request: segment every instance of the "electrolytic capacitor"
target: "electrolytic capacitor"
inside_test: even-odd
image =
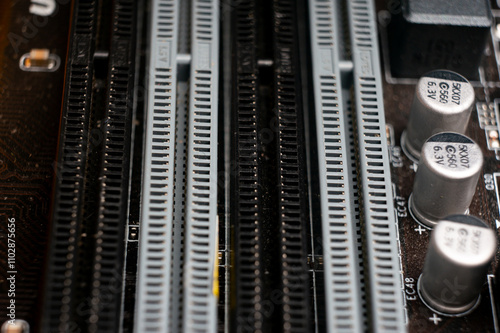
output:
[[[419,293],[424,303],[437,312],[450,315],[464,315],[471,311],[478,303],[481,290],[486,277],[488,268],[496,252],[496,234],[483,221],[478,218],[468,215],[454,215],[441,220],[433,230],[426,256],[423,271],[418,282]]]
[[[414,161],[418,162],[423,144],[429,137],[437,133],[444,132],[454,132],[465,134],[467,126],[475,99],[475,95],[472,85],[462,76],[454,72],[445,70],[437,70],[426,74],[422,77],[418,81],[407,127],[401,138],[402,147],[407,156]]]
[[[448,132],[433,135],[423,146],[420,161],[415,177],[412,194],[409,201],[410,211],[417,220],[428,227],[433,227],[441,219],[449,215],[466,213],[474,195],[483,163],[483,157],[480,147],[469,138],[461,134]]]

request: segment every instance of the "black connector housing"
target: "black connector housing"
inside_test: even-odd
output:
[[[416,78],[431,70],[444,69],[455,71],[472,80],[478,79],[478,70],[491,27],[491,8],[488,0],[456,0],[452,1],[434,0],[401,0],[401,9],[398,13],[393,15],[388,27],[388,32],[391,72],[394,77],[401,77]]]

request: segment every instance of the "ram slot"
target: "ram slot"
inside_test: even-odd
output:
[[[352,177],[351,158],[353,154],[350,141],[348,100],[343,92],[347,89],[348,95],[350,86],[348,80],[342,80],[340,46],[344,41],[339,30],[338,16],[341,12],[337,0],[315,0],[309,2],[310,27],[316,134],[318,163],[320,217],[322,230],[325,304],[326,312],[326,327],[328,332],[364,332],[364,321],[359,256],[358,221],[355,203],[356,197],[355,184]]]
[[[122,308],[125,227],[128,219],[131,131],[135,74],[135,60],[137,9],[139,2],[130,0],[104,1],[81,1],[76,4],[74,28],[66,90],[55,195],[52,238],[50,251],[44,315],[42,319],[43,331],[53,330],[66,331],[78,327],[90,332],[111,330],[120,325]]]
[[[91,285],[90,317],[89,332],[97,332],[112,331],[121,325],[121,312],[124,283],[125,234],[129,213],[129,199],[131,160],[131,138],[133,110],[135,101],[133,97],[135,88],[137,20],[138,7],[143,5],[143,1],[133,0],[115,0],[113,3],[111,29],[112,33],[109,44],[109,59],[105,59],[108,67],[107,79],[108,83],[105,104],[104,120],[100,128],[102,135],[102,146],[99,175],[99,203],[95,213],[98,213],[95,235],[95,243],[91,274],[92,278]]]
[[[147,95],[145,118],[143,180],[141,215],[139,227],[139,247],[134,332],[169,332],[172,326],[170,312],[172,300],[170,294],[172,275],[172,254],[174,211],[175,155],[177,104],[177,68],[179,9],[179,0],[155,0],[151,2],[149,41],[148,46],[150,50],[146,73]]]
[[[190,332],[215,332],[217,325],[218,271],[218,248],[217,187],[218,153],[217,144],[218,132],[219,56],[219,2],[215,0],[192,0],[191,42],[192,60],[190,77],[188,134],[187,147],[186,212],[184,280],[184,296],[183,329]]]
[[[149,46],[151,50],[148,61],[148,95],[145,130],[143,188],[140,227],[135,332],[168,331],[212,332],[216,330],[217,319],[218,271],[216,256],[218,252],[217,186],[218,48],[218,2],[206,0],[180,1],[157,0],[152,2]]]
[[[49,245],[44,304],[42,308],[41,331],[68,331],[81,324],[84,319],[75,315],[75,309],[78,304],[74,294],[79,287],[75,282],[79,269],[78,257],[85,226],[82,221],[84,215],[82,202],[84,197],[85,175],[89,145],[89,129],[94,65],[93,61],[97,21],[95,15],[97,8],[97,1],[82,1],[76,1],[74,7],[66,76],[65,93],[62,110],[61,132],[57,164],[51,233]]]
[[[353,69],[355,122],[357,128],[358,162],[361,201],[361,217],[364,239],[365,276],[370,330],[374,332],[405,332],[404,307],[396,225],[393,201],[389,156],[387,144],[379,53],[374,4],[372,0],[354,0],[347,2]]]
[[[295,37],[298,31],[296,1],[239,1],[231,14],[230,34],[234,50],[233,54],[232,75],[234,82],[232,89],[232,161],[229,204],[231,208],[233,263],[231,279],[234,290],[232,309],[231,328],[236,332],[264,331],[307,332],[312,328],[312,302],[309,296],[309,273],[307,265],[307,232],[310,226],[305,147],[304,118],[301,94],[302,84],[300,73],[299,45]]]
[[[276,154],[277,189],[276,198],[278,230],[279,258],[281,257],[279,283],[281,295],[281,329],[285,332],[309,332],[312,326],[311,317],[312,309],[309,294],[309,274],[307,264],[307,232],[310,228],[304,129],[304,119],[301,90],[302,84],[300,73],[299,45],[297,37],[298,31],[297,1],[273,0],[273,13],[274,75],[274,107],[276,111],[278,135],[274,142]]]
[[[260,222],[262,214],[262,187],[258,185],[263,163],[259,155],[260,142],[258,136],[261,130],[260,121],[260,101],[258,101],[259,82],[258,77],[256,46],[257,33],[256,4],[254,0],[244,0],[230,12],[231,22],[227,34],[231,35],[231,46],[234,50],[232,60],[232,81],[226,84],[231,85],[232,95],[231,111],[232,133],[232,148],[230,178],[230,194],[229,199],[230,214],[233,226],[233,272],[231,276],[233,283],[234,314],[232,324],[232,330],[236,332],[244,332],[263,329],[264,325],[264,319],[262,303],[263,299],[263,261],[262,230]]]

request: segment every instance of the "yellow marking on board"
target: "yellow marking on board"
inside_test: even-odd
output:
[[[218,249],[219,245],[219,241],[218,237],[219,233],[219,227],[218,229],[219,223],[219,218],[218,214],[216,220],[217,225],[216,230],[216,238],[215,247],[216,245],[215,254],[214,266],[213,279],[213,294],[218,300],[219,296],[219,269],[218,265],[219,261],[219,253]]]
[[[215,297],[219,298],[219,270],[218,266],[219,258],[219,253],[217,250],[215,260],[215,264],[213,278],[213,293]]]

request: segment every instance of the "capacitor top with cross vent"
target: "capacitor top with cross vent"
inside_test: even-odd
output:
[[[455,72],[444,70],[437,70],[426,74],[420,78],[417,84],[407,127],[401,138],[402,142],[402,147],[406,155],[415,162],[419,160],[422,147],[426,140],[434,134],[442,132],[454,132],[465,134],[467,126],[475,99],[475,95],[472,85],[462,76]]]

